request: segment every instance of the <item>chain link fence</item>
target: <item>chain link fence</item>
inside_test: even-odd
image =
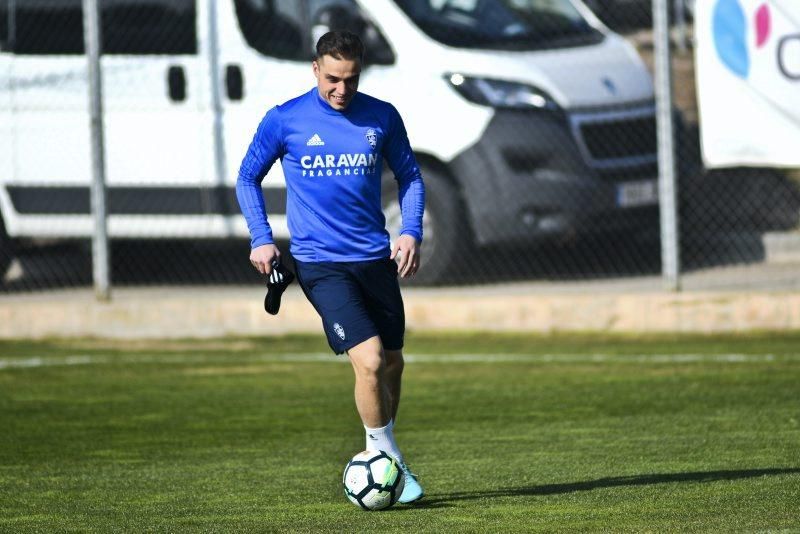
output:
[[[265,110],[314,87],[310,63],[316,39],[330,28],[359,32],[368,48],[360,90],[391,102],[400,110],[424,174],[428,194],[420,284],[475,284],[527,280],[566,280],[658,276],[661,271],[655,112],[651,78],[653,49],[652,6],[647,0],[428,0],[401,0],[357,3],[352,0],[101,0],[103,97],[112,283],[116,286],[171,284],[247,284],[261,281],[248,263],[249,239],[234,194],[236,171]],[[0,0],[0,267],[3,293],[91,286],[90,158],[87,75],[81,0]],[[771,262],[792,262],[800,205],[797,172],[766,168],[704,169],[701,161],[694,70],[693,3],[671,4],[681,269],[684,274],[733,266],[741,268],[741,285],[768,275]],[[277,163],[263,183],[270,219],[283,251],[288,252],[284,179]],[[391,172],[384,167],[384,208],[390,232],[400,217]]]

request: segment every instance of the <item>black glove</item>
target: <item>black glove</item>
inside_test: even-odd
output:
[[[295,277],[292,272],[287,269],[277,260],[273,260],[272,264],[272,272],[267,278],[267,286],[268,290],[264,300],[264,307],[266,312],[272,315],[276,315],[279,310],[281,302],[281,297],[286,288],[291,284]]]

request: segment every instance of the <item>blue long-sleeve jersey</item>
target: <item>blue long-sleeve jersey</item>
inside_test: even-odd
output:
[[[334,261],[365,261],[389,257],[389,237],[381,207],[381,180],[382,162],[385,158],[398,181],[402,220],[401,234],[409,234],[421,241],[424,203],[424,185],[400,115],[393,105],[358,92],[344,111],[337,111],[321,98],[316,87],[307,93],[269,110],[259,125],[240,168],[236,188],[238,201],[249,228],[252,248],[274,242],[260,184],[275,160],[280,158],[287,187],[287,217],[291,240],[291,253],[297,260],[309,262]]]

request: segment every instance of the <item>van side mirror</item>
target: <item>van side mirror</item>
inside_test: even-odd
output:
[[[392,65],[395,61],[395,55],[388,42],[375,25],[368,21],[364,33],[360,36],[365,45],[365,63],[368,65],[372,64],[379,65]]]
[[[272,2],[266,2],[246,0],[235,0],[234,3],[238,22],[242,33],[249,46],[253,48],[262,54],[283,59],[298,60],[303,60],[307,59],[306,51],[303,45],[304,41],[303,35],[296,21],[275,10]]]
[[[394,63],[395,59],[394,53],[386,40],[375,25],[366,19],[353,8],[337,5],[333,5],[322,8],[315,14],[312,32],[312,50],[317,40],[328,31],[337,30],[345,30],[354,33],[360,37],[365,47],[364,63],[366,67],[372,64],[387,65]]]

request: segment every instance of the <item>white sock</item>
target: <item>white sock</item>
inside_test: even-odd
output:
[[[371,428],[364,426],[366,433],[366,450],[382,450],[390,454],[399,462],[403,462],[403,457],[396,443],[393,433],[394,422],[390,421],[386,426],[379,428]]]

